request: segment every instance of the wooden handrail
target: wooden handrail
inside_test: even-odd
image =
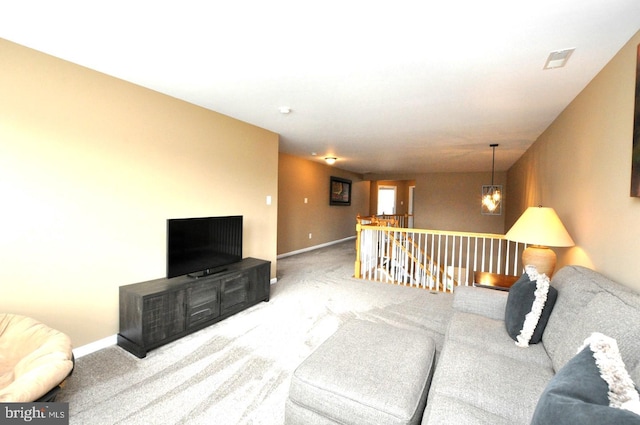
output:
[[[408,214],[384,214],[365,216],[361,216],[358,214],[356,218],[358,223],[365,225],[371,225],[382,226],[395,227],[408,228],[409,221],[414,215],[406,213]]]

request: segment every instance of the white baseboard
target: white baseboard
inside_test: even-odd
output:
[[[346,238],[318,245],[286,253],[278,255],[276,259],[279,259],[311,251],[329,246],[344,242],[350,240],[354,240],[357,236],[352,236]]]
[[[113,335],[102,339],[73,349],[73,354],[76,359],[108,347],[117,344],[117,335]]]

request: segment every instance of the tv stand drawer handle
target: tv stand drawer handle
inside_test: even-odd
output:
[[[204,313],[209,312],[206,314],[212,314],[212,310],[209,308],[207,308],[191,313],[192,318],[194,316],[201,315],[199,314]]]

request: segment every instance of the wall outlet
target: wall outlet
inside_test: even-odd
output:
[[[312,239],[312,233],[309,233],[308,236],[309,239]]]

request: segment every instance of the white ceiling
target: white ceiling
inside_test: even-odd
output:
[[[312,159],[315,151],[317,161],[328,154],[338,156],[336,167],[362,173],[485,171],[491,170],[491,143],[500,143],[496,151],[496,170],[507,170],[618,51],[640,28],[640,0],[409,0],[387,1],[323,0],[190,0],[170,1],[4,0],[0,6],[0,37],[277,132],[281,135],[280,151]],[[542,70],[550,51],[576,48],[565,68]],[[292,108],[289,115],[279,113],[281,105]]]

